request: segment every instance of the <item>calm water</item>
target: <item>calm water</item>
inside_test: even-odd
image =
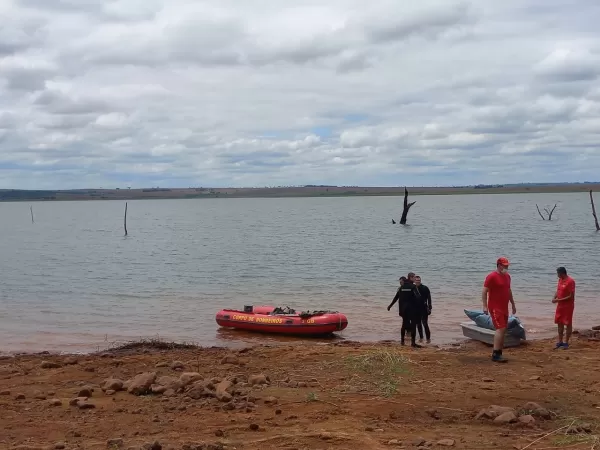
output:
[[[33,350],[89,351],[107,347],[111,342],[158,336],[210,345],[232,345],[266,338],[218,329],[213,316],[220,308],[257,304],[287,305],[301,309],[333,308],[348,314],[349,326],[341,335],[352,340],[396,339],[400,324],[397,313],[385,311],[396,290],[398,276],[412,270],[420,274],[432,291],[434,305],[431,323],[434,344],[462,338],[459,322],[466,320],[463,308],[479,307],[482,278],[494,268],[497,255],[509,256],[518,313],[532,337],[552,332],[554,306],[550,303],[556,283],[555,266],[565,265],[577,283],[576,326],[599,325],[600,233],[595,233],[587,194],[478,195],[474,196],[417,196],[406,227],[391,224],[392,217],[399,219],[402,198],[386,197],[130,201],[128,211],[129,237],[123,237],[123,202],[60,202],[32,203],[36,223],[31,223],[29,203],[0,203],[0,351]],[[538,203],[541,208],[559,203],[552,222],[540,220],[534,204]]]

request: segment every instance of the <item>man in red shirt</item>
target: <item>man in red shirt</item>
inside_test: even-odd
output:
[[[556,349],[568,349],[569,345],[569,340],[572,333],[572,322],[574,310],[575,290],[575,283],[574,279],[567,275],[566,267],[558,267],[557,272],[558,280],[556,294],[551,302],[556,304],[555,322],[558,327],[558,341],[556,345]],[[565,325],[566,327],[566,339],[563,340]]]
[[[495,330],[492,361],[497,362],[507,362],[502,353],[509,315],[508,304],[511,303],[512,307],[512,314],[516,315],[516,308],[511,289],[511,278],[508,273],[509,261],[504,256],[497,259],[497,267],[496,271],[492,272],[485,278],[482,296],[483,311],[490,314]]]

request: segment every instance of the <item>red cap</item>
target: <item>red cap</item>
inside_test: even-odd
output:
[[[501,257],[497,259],[497,265],[509,266],[509,260],[505,257]]]

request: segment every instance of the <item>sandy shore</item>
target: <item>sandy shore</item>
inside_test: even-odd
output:
[[[348,342],[323,345],[254,347],[237,350],[214,348],[160,348],[138,345],[94,355],[74,356],[40,354],[1,358],[0,362],[0,449],[188,449],[382,449],[387,448],[527,449],[558,448],[580,449],[600,448],[600,341],[577,335],[568,351],[553,351],[553,340],[535,341],[516,349],[505,350],[509,364],[492,364],[489,359],[489,348],[474,341],[460,347],[412,349],[393,343],[363,344]]]

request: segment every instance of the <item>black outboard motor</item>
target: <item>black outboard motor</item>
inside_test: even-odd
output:
[[[244,308],[244,312],[247,313],[253,313],[253,305],[245,305]]]

